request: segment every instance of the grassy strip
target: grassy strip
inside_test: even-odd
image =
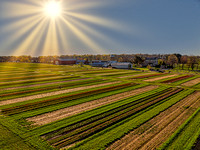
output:
[[[104,149],[109,145],[115,141],[121,138],[125,135],[127,134],[134,129],[138,127],[142,124],[146,122],[151,119],[157,115],[161,112],[165,110],[184,98],[188,95],[194,92],[193,90],[186,90],[188,91],[184,91],[177,95],[158,105],[157,105],[150,107],[146,110],[145,111],[138,114],[132,116],[126,120],[125,120],[114,125],[94,135],[85,140],[84,140],[75,146],[69,149],[79,149],[83,150],[94,149],[92,150],[100,149]]]
[[[104,81],[100,79],[88,79],[90,80],[76,81],[68,83],[64,83],[64,85],[62,85],[58,84],[57,86],[51,85],[47,85],[47,87],[43,88],[33,87],[33,90],[17,92],[15,93],[11,93],[7,95],[6,94],[4,95],[0,95],[1,99],[0,99],[1,101],[6,100],[17,98],[19,98],[33,95],[40,94],[48,93],[62,90],[74,88],[78,86],[79,87],[89,85],[93,85],[99,83],[99,82],[103,83],[110,82],[108,81]]]
[[[156,93],[164,90],[168,88],[162,87],[148,92],[136,95],[133,99],[129,99],[129,98],[119,101],[106,105],[102,106],[92,110],[89,110],[89,111],[66,118],[53,123],[49,124],[39,127],[38,128],[33,130],[32,132],[35,134],[43,135],[47,133],[52,132],[54,131],[65,127],[76,123],[92,117],[95,116],[97,116],[103,113],[116,108],[120,108],[119,107],[131,102],[135,101],[142,98],[147,97]]]
[[[51,77],[58,76],[58,74],[46,74],[44,75],[40,75],[30,76],[18,77],[12,78],[8,78],[0,79],[0,82],[6,81],[10,81],[9,82],[14,80],[18,80],[31,79],[39,78],[46,77]]]
[[[22,136],[23,134],[29,132],[24,128],[20,128],[22,127],[9,117],[6,117],[0,116],[0,125],[4,127],[0,129],[2,130],[0,131],[4,130],[4,132],[9,133],[4,135],[3,135],[1,131],[1,135],[3,138],[3,142],[0,142],[0,146],[4,147],[6,149],[19,149],[36,150],[38,149],[43,150],[53,150],[54,148],[49,145],[38,137],[33,138],[31,137],[27,138],[23,138]],[[2,144],[9,144],[7,145],[1,145]],[[15,147],[10,147],[12,146],[17,146]]]
[[[174,150],[178,149],[191,150],[193,146],[200,134],[200,119],[199,121],[200,115],[200,108],[194,112],[193,115],[188,118],[185,123],[181,125],[175,133],[158,149],[162,150],[166,150],[167,149]]]
[[[125,106],[121,106],[120,110],[113,110],[117,113],[115,113],[111,115],[107,115],[101,119],[98,119],[98,120],[91,123],[88,122],[87,121],[85,126],[82,125],[84,123],[82,122],[81,121],[81,127],[77,128],[77,124],[73,125],[75,126],[75,129],[68,129],[68,130],[61,133],[59,138],[56,133],[56,137],[58,137],[47,141],[49,142],[55,146],[59,148],[61,148],[68,145],[81,140],[110,126],[118,122],[131,116],[136,113],[137,113],[146,108],[153,105],[158,102],[178,92],[180,92],[180,90],[178,90],[173,92],[171,91],[167,91],[165,94],[164,90],[161,95],[154,97],[150,99],[141,99],[141,100],[128,104],[131,105],[124,108],[123,107]]]
[[[62,76],[60,77],[61,76],[53,78],[48,78],[34,79],[16,82],[0,83],[0,89],[2,89],[12,87],[24,86],[28,85],[32,85],[44,83],[55,82],[59,81],[63,81],[71,79],[80,78],[80,76]]]
[[[132,86],[116,90],[113,90],[109,92],[104,92],[100,94],[95,95],[84,98],[77,99],[75,100],[60,104],[47,107],[31,111],[27,112],[23,112],[22,114],[18,114],[11,116],[14,118],[18,120],[18,119],[31,117],[42,114],[50,112],[64,108],[76,105],[87,102],[95,100],[109,96],[116,94],[122,93],[125,92],[136,89],[146,86],[148,85],[135,85],[137,86]],[[84,91],[88,91],[90,90],[86,90]],[[100,89],[98,88],[97,88],[95,89]]]
[[[133,75],[141,73],[139,72],[122,72],[124,73],[119,73],[113,74],[101,75],[104,77],[119,77],[125,75]]]
[[[119,88],[134,85],[130,83],[124,83],[126,84],[118,85],[114,86],[100,89],[97,90],[93,90],[88,92],[83,92],[76,94],[71,95],[63,97],[62,97],[51,99],[46,100],[28,104],[15,107],[13,107],[5,109],[2,110],[2,113],[8,115],[12,115],[18,113],[24,112],[25,111],[32,110],[40,108],[45,107],[52,105],[69,101],[80,98],[86,97],[92,95],[98,94],[104,92],[110,91],[114,89],[118,89]]]

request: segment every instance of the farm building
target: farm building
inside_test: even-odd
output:
[[[118,63],[120,62],[116,63],[112,63],[111,66],[112,68],[123,69],[131,69],[133,66],[131,63],[125,62]]]
[[[95,60],[94,59],[90,65],[94,67],[103,67],[104,65],[105,63],[106,65],[107,61]]]
[[[54,64],[57,65],[73,65],[77,63],[77,60],[75,59],[58,59],[54,61]]]

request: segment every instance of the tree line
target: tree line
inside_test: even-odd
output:
[[[157,54],[152,55],[146,54],[118,54],[120,55],[115,54],[109,55],[111,54],[99,55],[101,54],[96,55],[92,55],[87,54],[83,55],[71,55],[51,56],[43,56],[33,57],[25,55],[21,56],[0,56],[0,62],[15,62],[34,63],[51,63],[60,58],[69,59],[88,60],[86,61],[90,62],[93,60],[111,61],[126,62],[130,62],[136,65],[141,66],[143,65],[147,58],[155,58],[158,62],[156,67],[173,68],[175,67],[181,69],[189,69],[193,70],[195,69],[199,70],[200,60],[200,56],[192,56],[177,54],[163,54],[165,55]]]

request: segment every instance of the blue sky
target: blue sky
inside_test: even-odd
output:
[[[63,0],[62,5],[63,11],[68,12],[67,17],[63,18],[70,23],[66,24],[63,20],[56,18],[55,34],[48,34],[48,28],[50,26],[51,19],[43,17],[47,20],[42,24],[33,21],[37,19],[38,14],[42,16],[42,12],[33,12],[37,9],[41,9],[42,6],[38,4],[46,1],[44,0],[0,0],[0,55],[32,55],[36,56],[40,55],[83,54],[132,54],[139,53],[158,54],[178,53],[192,55],[200,55],[200,0],[108,0]],[[27,20],[35,16],[32,22]],[[29,26],[32,23],[35,25]],[[60,27],[58,32],[58,26]]]

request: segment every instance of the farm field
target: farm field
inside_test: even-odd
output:
[[[171,150],[184,149],[193,150],[198,148],[200,136],[200,74],[184,73],[160,73],[148,71],[123,70],[119,69],[103,68],[95,68],[88,66],[82,67],[78,65],[70,66],[59,66],[47,64],[11,63],[0,63],[0,133],[0,149],[13,150],[19,149],[34,150],[51,150],[58,149],[81,150],[99,149],[114,150],[131,149],[136,150],[167,149]]]

